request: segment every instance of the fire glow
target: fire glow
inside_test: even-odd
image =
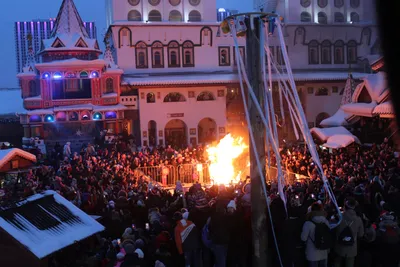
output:
[[[248,147],[243,142],[243,138],[233,138],[229,133],[214,147],[209,147],[207,150],[209,162],[210,162],[209,167],[210,176],[214,184],[228,185],[231,183],[238,183],[240,179],[241,172],[236,172],[234,165],[234,160],[238,158]]]

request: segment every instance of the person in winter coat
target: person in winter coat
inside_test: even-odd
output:
[[[209,231],[212,243],[212,251],[215,257],[215,267],[226,267],[226,262],[229,242],[230,242],[230,226],[229,218],[224,205],[224,201],[218,201],[216,205],[216,211],[211,217],[209,225]]]
[[[180,212],[176,212],[173,217],[177,223],[175,229],[175,241],[179,254],[184,254],[185,262],[185,267],[189,267],[198,266],[200,263],[200,243],[198,230],[194,224],[194,223],[188,220],[185,220]]]
[[[309,267],[327,267],[328,254],[329,250],[320,250],[315,247],[313,240],[315,240],[315,227],[316,229],[315,223],[325,223],[329,228],[329,223],[327,219],[326,220],[326,215],[323,209],[322,205],[316,202],[311,207],[311,211],[308,215],[309,220],[304,223],[301,235],[301,240],[306,243],[306,257],[309,263]]]
[[[348,199],[345,203],[345,210],[343,214],[343,218],[340,225],[336,228],[336,232],[337,240],[335,247],[335,251],[337,255],[334,265],[336,267],[340,267],[342,262],[345,261],[345,267],[354,267],[354,260],[357,255],[357,239],[364,237],[364,226],[361,218],[356,214],[355,210],[357,203],[354,199]],[[343,232],[350,227],[353,240],[353,242],[347,243],[338,239],[344,238]]]
[[[71,146],[70,148],[71,143],[69,142],[68,142],[64,145],[63,152],[64,157],[68,157],[68,159],[71,155]]]
[[[378,244],[379,261],[383,267],[390,267],[395,266],[395,267],[399,266],[400,257],[399,253],[400,249],[400,229],[395,216],[394,213],[386,211],[382,214],[379,219],[379,224],[377,225],[376,236],[377,246]]]

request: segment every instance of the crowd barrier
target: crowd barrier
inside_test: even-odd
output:
[[[140,167],[135,170],[135,176],[145,176],[149,177],[153,181],[163,183],[163,175],[166,179],[166,185],[175,185],[177,181],[187,184],[198,182],[202,184],[210,184],[210,179],[209,168],[208,164],[183,164],[175,166],[173,165],[160,166]],[[283,171],[285,181],[287,185],[307,180],[310,178],[304,175],[299,174],[287,171]],[[278,170],[276,167],[267,168],[266,180],[270,182],[277,182]]]
[[[163,177],[165,177],[167,185],[174,185],[178,180],[182,183],[193,183],[197,181],[200,183],[210,183],[210,178],[208,164],[183,164],[175,166],[173,165],[160,166],[140,167],[136,169],[136,173],[142,175],[148,176],[152,180],[156,182],[163,183]]]
[[[286,184],[288,185],[293,184],[297,182],[300,182],[311,179],[310,178],[310,177],[300,174],[287,171],[284,170],[283,173],[285,180]],[[278,170],[276,167],[269,167],[271,168],[267,168],[267,181],[273,182],[277,182]]]

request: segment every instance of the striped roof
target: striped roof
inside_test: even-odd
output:
[[[104,230],[104,227],[91,217],[60,195],[53,191],[49,190],[41,194],[37,194],[30,197],[23,201],[4,207],[0,207],[0,227],[17,241],[34,254],[37,258],[41,259],[57,251]]]

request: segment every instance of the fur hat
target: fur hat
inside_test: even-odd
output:
[[[188,220],[189,215],[189,211],[188,213],[187,211],[183,213],[182,216],[183,219]]]
[[[153,267],[165,267],[165,265],[160,261],[158,259],[155,263],[155,266]]]
[[[135,242],[135,247],[138,248],[143,248],[144,246],[145,245],[143,240],[141,239],[137,239]]]

